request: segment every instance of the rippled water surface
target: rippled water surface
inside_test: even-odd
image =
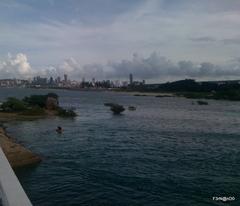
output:
[[[239,197],[240,187],[240,103],[234,102],[210,100],[207,106],[192,104],[193,100],[181,98],[171,98],[137,97],[119,93],[105,92],[87,92],[54,90],[59,94],[61,105],[65,107],[75,107],[78,116],[75,120],[69,119],[53,118],[30,121],[8,123],[8,132],[27,147],[43,157],[43,162],[36,167],[17,170],[16,172],[23,186],[34,205],[112,205],[164,205],[202,205],[221,205],[223,203],[211,200],[213,196],[233,196],[237,199],[229,205],[240,205]],[[9,96],[22,97],[26,95],[39,93],[44,94],[49,90],[11,89],[0,89],[0,101]],[[112,115],[108,107],[103,106],[104,102],[116,102],[125,106],[133,105],[137,107],[136,111],[126,111],[121,115]],[[60,135],[55,133],[55,128],[59,125],[63,127],[64,133]]]

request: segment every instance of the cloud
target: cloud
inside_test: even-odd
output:
[[[235,75],[239,76],[240,72],[239,66],[236,70],[236,63],[234,68],[232,64],[230,68],[227,66],[221,66],[213,64],[209,62],[195,63],[191,61],[182,60],[176,63],[170,60],[163,56],[161,56],[154,52],[148,57],[142,58],[135,54],[132,60],[124,60],[118,63],[111,63],[110,65],[113,70],[109,73],[111,77],[126,77],[128,73],[133,73],[136,78],[141,79],[152,79],[156,80],[159,79],[164,80],[165,78],[170,79],[194,78],[199,79],[208,79],[227,78],[232,77]]]
[[[176,69],[174,64],[169,60],[168,60],[164,57],[158,55],[154,51],[149,57],[145,58],[140,57],[137,53],[134,54],[132,60],[123,60],[120,62],[113,62],[108,64],[109,67],[112,68],[108,74],[109,77],[118,77],[122,78],[127,77],[129,73],[133,73],[135,77],[145,79],[149,79],[162,76],[161,75],[167,74],[167,72],[171,72]]]
[[[0,74],[1,78],[23,78],[30,77],[33,75],[33,71],[29,63],[26,55],[22,53],[20,53],[15,56],[12,56],[10,53],[8,56],[5,60],[0,61]]]
[[[157,82],[159,81],[174,80],[188,78],[193,78],[201,80],[229,79],[234,78],[240,78],[240,63],[239,59],[233,60],[222,65],[218,65],[208,62],[195,63],[195,62],[184,60],[175,62],[154,52],[147,57],[142,57],[136,53],[133,56],[131,60],[112,61],[105,64],[89,64],[82,66],[80,64],[77,60],[71,58],[67,60],[62,64],[58,66],[56,70],[58,74],[68,73],[70,77],[77,79],[85,78],[89,79],[93,78],[100,79],[128,79],[129,74],[132,73],[136,79],[144,79]]]
[[[112,61],[104,64],[98,63],[81,65],[79,61],[72,57],[59,64],[40,68],[32,68],[27,58],[26,54],[20,53],[15,56],[9,54],[6,59],[0,61],[0,78],[19,78],[24,79],[39,75],[47,77],[54,76],[52,77],[62,76],[67,73],[71,79],[80,80],[83,78],[88,79],[96,78],[100,80],[107,79],[128,79],[129,74],[132,73],[135,79],[143,80],[144,79],[149,80],[149,82],[161,82],[181,79],[188,78],[192,78],[200,80],[231,79],[236,79],[240,78],[240,61],[238,57],[221,65],[214,64],[209,62],[202,62],[198,63],[186,60],[175,62],[155,52],[146,57],[145,58],[136,53],[133,54],[132,59],[126,59],[119,61]]]
[[[236,47],[231,39],[240,35],[240,3],[236,1],[212,0],[193,1],[185,0],[162,0],[142,1],[134,0],[130,2],[126,0],[120,1],[107,0],[100,3],[97,0],[93,1],[72,1],[68,2],[62,1],[51,6],[45,1],[30,1],[30,3],[14,0],[18,9],[14,9],[11,6],[7,8],[7,0],[4,0],[5,6],[0,7],[0,25],[1,29],[0,38],[0,55],[4,55],[8,51],[13,53],[22,52],[28,53],[29,58],[31,59],[32,65],[40,67],[51,64],[57,64],[68,56],[72,56],[80,62],[82,66],[89,63],[99,62],[103,63],[109,60],[114,61],[121,59],[127,59],[133,52],[140,51],[143,55],[147,55],[153,51],[164,52],[164,54],[175,61],[179,61],[183,59],[189,59],[192,61],[209,61],[217,64],[222,63],[224,59],[228,59],[234,57],[240,52],[240,48]]]
[[[230,38],[224,39],[222,40],[224,44],[228,44],[239,45],[240,43],[240,37],[236,38]]]
[[[196,42],[208,42],[206,43],[210,42],[214,42],[217,41],[215,38],[207,36],[203,36],[203,37],[190,38],[191,41]]]

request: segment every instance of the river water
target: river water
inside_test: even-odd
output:
[[[31,121],[17,121],[7,124],[9,133],[28,148],[42,156],[44,160],[38,166],[19,169],[15,172],[34,205],[52,206],[57,205],[105,205],[109,206],[142,205],[157,206],[174,205],[222,205],[221,201],[213,201],[212,197],[236,197],[230,205],[240,205],[239,197],[240,183],[240,102],[208,100],[209,105],[203,105],[191,104],[194,100],[172,97],[168,98],[144,97],[138,97],[125,94],[109,92],[94,92],[54,90],[59,96],[61,105],[65,107],[75,107],[78,115],[75,119],[64,119],[56,117]],[[0,89],[0,101],[9,96],[21,97],[31,94],[45,94],[53,90],[11,89]],[[113,115],[108,107],[103,106],[105,102],[115,102],[127,106],[132,105],[137,107],[136,111],[126,111],[121,115]],[[64,130],[63,134],[57,134],[55,130],[57,126],[62,126]]]

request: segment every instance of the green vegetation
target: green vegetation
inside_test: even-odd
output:
[[[218,99],[224,100],[239,101],[240,101],[240,90],[230,90],[228,91],[223,91],[217,92],[213,94],[213,99],[220,100]]]
[[[50,114],[54,114],[63,117],[73,117],[77,116],[73,109],[64,109],[59,106],[58,99],[58,95],[54,93],[50,93],[46,95],[32,95],[28,97],[24,97],[23,100],[12,97],[8,98],[5,102],[4,101],[0,107],[0,111],[2,112],[15,113],[22,115],[29,116],[40,116]]]
[[[47,98],[47,95],[32,95],[28,97],[25,97],[22,101],[29,105],[30,106],[38,106],[42,108],[45,107],[46,102]]]
[[[46,107],[46,103],[48,98],[50,97],[56,99],[58,103],[58,95],[54,93],[50,93],[46,95],[32,95],[28,97],[26,97],[21,101],[23,101],[29,105],[30,106],[38,106],[42,108]]]
[[[198,82],[193,79],[184,79],[186,80],[181,80],[173,82],[169,82],[161,84],[153,84],[143,85],[132,87],[129,91],[147,92],[162,93],[171,93],[188,98],[199,99],[210,99],[221,100],[240,101],[240,81],[238,80],[214,81],[206,81]]]
[[[25,102],[13,97],[9,97],[6,102],[4,102],[1,106],[1,110],[5,112],[18,112],[27,110],[27,106]]]
[[[21,112],[20,114],[26,116],[41,116],[46,114],[45,110],[42,108],[38,106],[33,106],[35,107],[29,108],[28,109]]]

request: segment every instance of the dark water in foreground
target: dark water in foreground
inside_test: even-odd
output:
[[[137,97],[116,93],[98,92],[55,91],[61,96],[60,101],[63,106],[74,106],[79,116],[74,120],[56,118],[12,123],[7,130],[26,146],[43,157],[43,162],[37,167],[18,170],[17,174],[23,186],[34,205],[135,205],[168,205],[172,206],[179,205],[227,205],[217,201],[213,201],[212,196],[234,196],[236,200],[227,204],[234,205],[240,205],[240,120],[240,102],[209,101],[209,106],[191,105],[192,100],[180,98]],[[112,115],[108,108],[103,106],[103,102],[117,102],[121,104],[137,106],[137,111],[125,111],[123,115],[117,116]],[[32,93],[47,93],[47,90],[30,90],[22,89],[16,90],[0,90],[0,100],[7,96],[23,96]],[[59,125],[63,126],[65,132],[61,135],[55,134],[55,128]]]

